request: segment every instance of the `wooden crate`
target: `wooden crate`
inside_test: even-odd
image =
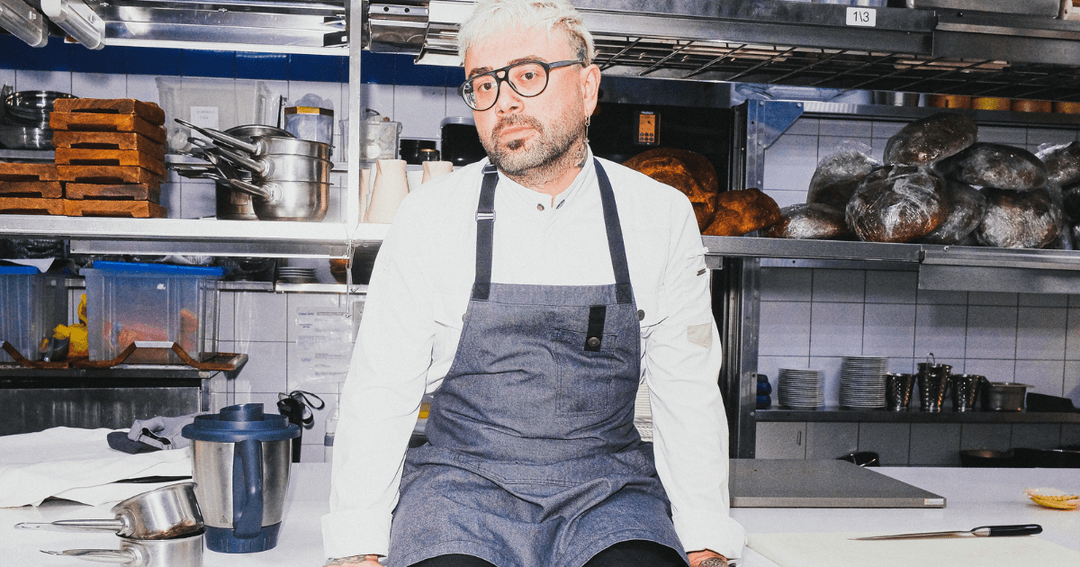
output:
[[[166,170],[163,156],[152,156],[137,150],[88,149],[78,148],[55,148],[55,161],[58,166],[71,165],[106,166],[131,166],[140,167],[162,176],[166,175]]]
[[[43,163],[28,163],[0,162],[0,182],[56,181],[60,180],[58,169],[55,164]]]
[[[135,132],[100,132],[78,131],[62,131],[53,132],[53,143],[55,148],[114,150],[136,150],[152,156],[164,158],[166,151],[165,144],[152,140]]]
[[[101,217],[152,218],[167,218],[167,210],[158,204],[147,201],[97,200],[79,200],[63,199],[63,214],[70,216]]]
[[[160,204],[160,187],[144,184],[105,184],[83,183],[67,183],[64,189],[64,197],[68,199],[81,200],[125,200],[148,201],[153,203]]]
[[[66,112],[78,112],[102,114],[115,114],[139,116],[152,125],[163,125],[165,120],[165,113],[157,104],[144,102],[134,99],[105,99],[83,98],[73,98],[69,99],[58,99],[54,105],[53,111]]]
[[[29,197],[52,198],[59,198],[63,196],[63,188],[59,181],[0,181],[0,196],[11,197]]]
[[[131,132],[140,134],[153,141],[160,143],[164,143],[166,139],[166,129],[161,125],[155,125],[136,115],[81,112],[58,112],[54,110],[50,114],[50,127],[55,131]]]
[[[16,197],[0,197],[0,214],[26,214],[49,215],[65,215],[65,203],[64,199],[50,198]]]
[[[138,166],[81,165],[58,165],[57,168],[59,172],[60,180],[70,183],[85,183],[103,185],[143,184],[156,188],[160,187],[163,176]]]

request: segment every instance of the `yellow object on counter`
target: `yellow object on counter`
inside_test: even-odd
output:
[[[1027,488],[1024,492],[1032,501],[1041,506],[1054,509],[1065,510],[1076,510],[1080,505],[1080,495],[1072,494],[1066,494],[1062,491],[1050,488]]]

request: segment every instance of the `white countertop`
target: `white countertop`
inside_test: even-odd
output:
[[[981,525],[1038,523],[1045,529],[1038,537],[1080,552],[1080,511],[1066,512],[1036,507],[1023,494],[1024,487],[1054,487],[1076,493],[1080,490],[1080,477],[1075,469],[886,468],[873,470],[946,497],[947,507],[930,509],[854,509],[736,508],[731,513],[752,533],[805,533],[840,532],[889,533],[912,531],[967,530]],[[278,545],[273,550],[251,554],[224,554],[206,551],[204,558],[205,567],[320,567],[323,563],[319,517],[326,512],[329,490],[329,464],[295,464]],[[77,567],[90,562],[71,557],[46,556],[38,551],[82,548],[119,549],[119,540],[112,532],[15,530],[17,522],[43,522],[74,518],[111,518],[110,506],[93,507],[51,500],[38,507],[0,508],[0,567]],[[774,563],[748,548],[739,564],[744,567],[775,567]]]

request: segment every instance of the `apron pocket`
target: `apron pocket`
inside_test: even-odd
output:
[[[600,345],[594,350],[586,350],[587,333],[561,329],[556,329],[553,334],[553,339],[557,344],[553,350],[558,377],[557,410],[560,414],[592,414],[610,410],[618,391],[617,386],[619,378],[616,374],[615,347],[617,336],[613,334],[604,334]]]

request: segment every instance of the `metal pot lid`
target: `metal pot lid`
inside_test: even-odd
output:
[[[247,440],[274,441],[293,439],[300,436],[300,429],[298,425],[289,423],[287,416],[274,414],[264,414],[263,403],[249,403],[225,407],[217,414],[206,414],[196,416],[193,422],[182,429],[183,437],[194,440],[228,443],[234,443]]]

